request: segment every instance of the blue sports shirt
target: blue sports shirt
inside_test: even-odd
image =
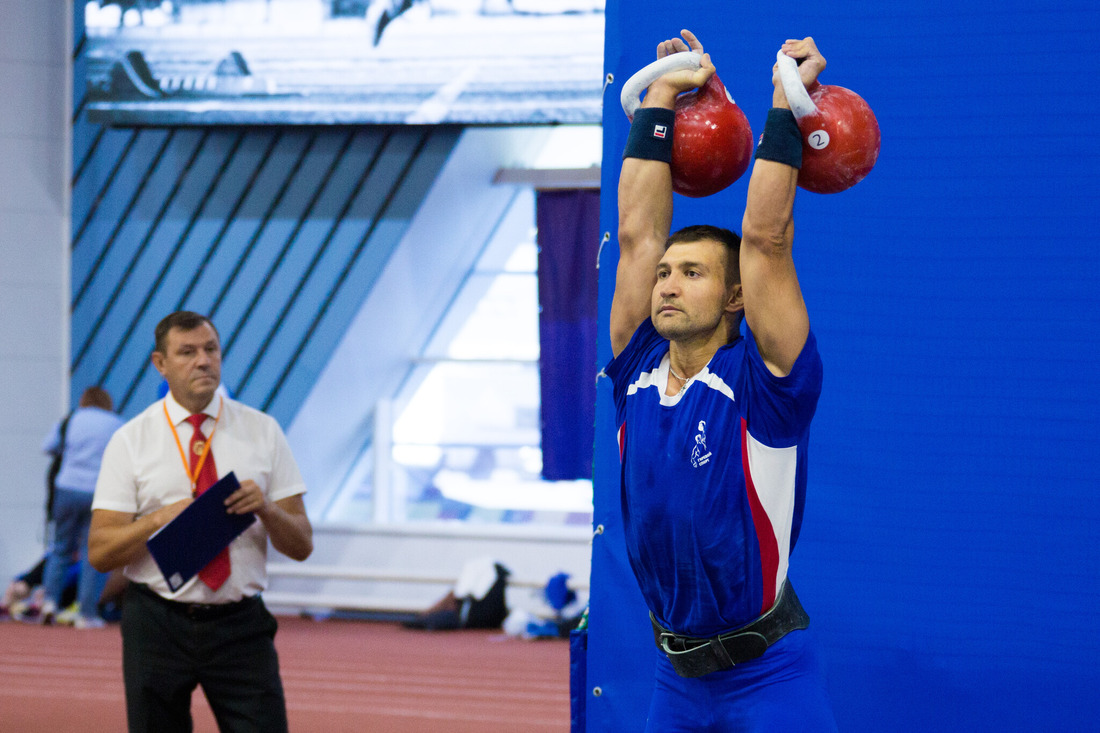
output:
[[[770,609],[787,574],[789,558],[798,537],[805,498],[809,429],[822,386],[822,364],[812,331],[789,375],[777,378],[767,368],[745,323],[742,336],[719,349],[709,362],[676,396],[664,395],[669,373],[669,344],[647,319],[636,331],[628,345],[604,370],[613,381],[621,462],[621,498],[628,557],[647,604],[662,625],[678,633],[707,638],[743,625]]]

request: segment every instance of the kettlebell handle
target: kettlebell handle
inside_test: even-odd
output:
[[[778,71],[783,88],[792,112],[797,120],[814,114],[818,111],[799,75],[797,61],[780,50],[777,54]]]
[[[660,77],[667,73],[684,70],[698,70],[701,66],[702,55],[692,51],[683,51],[666,56],[651,63],[641,69],[628,79],[622,88],[621,97],[621,103],[624,111],[631,120],[641,103],[641,93]]]

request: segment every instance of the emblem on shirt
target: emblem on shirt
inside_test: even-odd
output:
[[[694,438],[695,443],[691,455],[691,462],[693,467],[697,468],[707,464],[711,456],[711,452],[707,451],[705,430],[706,426],[706,422],[701,420],[698,424],[698,432]]]

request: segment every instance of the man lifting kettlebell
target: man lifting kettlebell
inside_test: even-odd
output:
[[[669,235],[673,211],[672,152],[677,97],[705,85],[716,69],[697,38],[687,30],[658,46],[658,59],[685,52],[698,54],[698,66],[667,71],[652,82],[634,116],[623,159],[618,192],[620,253],[609,327],[614,358],[604,370],[613,382],[622,469],[623,514],[627,553],[650,613],[659,654],[647,730],[836,731],[815,640],[786,573],[801,524],[806,487],[809,429],[822,385],[822,364],[792,260],[793,206],[803,151],[802,136],[775,66],[772,70],[773,102],[754,159],[740,237],[728,229],[707,225],[690,226]],[[811,38],[784,42],[781,53],[795,61],[802,86],[813,87],[826,62]]]

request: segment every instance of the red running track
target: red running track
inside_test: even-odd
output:
[[[524,640],[507,637],[497,631],[432,632],[407,630],[394,623],[331,620],[321,621],[281,616],[277,640],[291,732],[305,733],[446,731],[450,733],[568,732],[569,728],[569,649],[565,640]],[[97,631],[4,622],[0,628],[0,729],[6,733],[76,733],[125,731],[125,708],[121,669],[121,638],[116,624]],[[192,704],[196,733],[216,733],[217,727],[204,697],[196,692]]]

